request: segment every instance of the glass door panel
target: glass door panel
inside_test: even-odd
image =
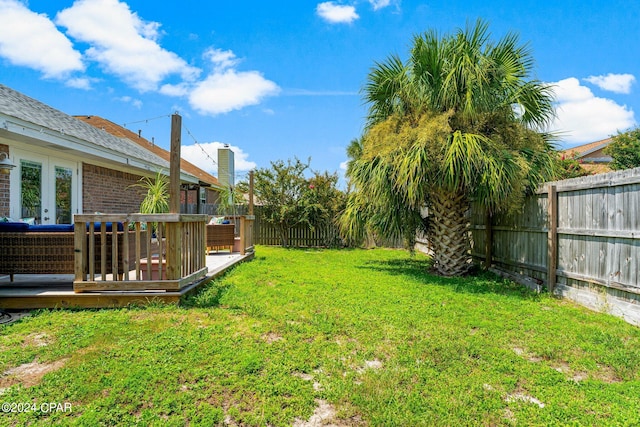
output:
[[[42,220],[42,177],[43,168],[41,163],[24,160],[20,160],[21,189],[20,191],[21,215],[22,218],[32,218],[36,224],[40,224]]]
[[[55,166],[55,211],[56,213],[55,224],[70,224],[72,221],[72,182],[73,172],[71,168],[59,166]]]

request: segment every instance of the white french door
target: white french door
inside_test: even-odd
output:
[[[70,224],[74,213],[77,213],[78,206],[78,163],[71,161],[49,156],[43,156],[32,153],[15,152],[14,163],[18,166],[12,171],[11,184],[11,217],[31,221],[37,224]]]

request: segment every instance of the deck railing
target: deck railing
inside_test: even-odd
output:
[[[239,235],[241,244],[240,251],[243,255],[248,252],[254,252],[254,238],[253,240],[254,232],[253,234],[255,217],[252,215],[241,215],[240,220]]]
[[[224,217],[235,224],[235,233],[238,246],[236,249],[243,255],[249,252],[254,252],[254,233],[255,215],[228,215]]]
[[[177,291],[202,278],[207,274],[206,257],[206,215],[172,214],[83,214],[74,216],[75,232],[75,273],[74,292],[95,291],[137,291],[154,290]]]

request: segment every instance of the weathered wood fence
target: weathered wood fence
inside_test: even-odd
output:
[[[288,239],[289,246],[294,247],[343,247],[347,245],[344,239],[340,236],[340,232],[337,225],[333,224],[328,224],[322,227],[316,227],[312,230],[309,226],[301,226],[295,227],[289,230]],[[264,220],[260,206],[255,206],[254,239],[255,244],[277,246],[281,245],[282,241],[278,230],[274,225]],[[403,248],[405,244],[401,238],[393,239],[375,238],[371,235],[363,244],[367,247],[376,247]]]
[[[477,260],[488,261],[499,270],[516,276],[533,286],[545,286],[552,292],[597,310],[610,312],[640,326],[640,168],[548,183],[526,200],[522,212],[508,216],[497,216],[488,221],[485,213],[473,208],[472,213],[473,255]]]
[[[306,226],[301,226],[295,227],[290,230],[288,235],[289,245],[295,247],[316,247],[339,246],[342,241],[336,226],[330,225],[324,227],[317,227],[313,230]],[[276,246],[282,244],[280,235],[276,227],[264,220],[261,211],[260,207],[256,206],[255,214],[254,233],[254,243],[262,245],[272,245]]]

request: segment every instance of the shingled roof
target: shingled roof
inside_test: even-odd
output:
[[[93,115],[85,116],[74,116],[75,118],[120,138],[125,138],[150,151],[167,161],[170,161],[170,152],[160,147],[149,141],[140,135],[126,128],[101,117]],[[212,175],[208,173],[189,162],[181,158],[181,169],[190,174],[196,177],[202,182],[209,184],[215,187],[220,187],[218,180]]]
[[[581,145],[571,148],[566,149],[564,152],[568,154],[571,153],[575,153],[582,157],[586,156],[606,147],[612,142],[612,138],[608,138],[601,140]]]
[[[567,156],[574,158],[580,161],[583,168],[593,174],[606,173],[612,171],[608,164],[612,160],[610,156],[604,154],[602,150],[612,143],[612,138],[607,138],[605,139],[589,143],[566,149],[562,153]]]
[[[0,84],[0,114],[15,118],[32,125],[36,128],[53,131],[62,138],[74,137],[78,140],[92,144],[106,152],[116,153],[128,159],[135,159],[145,164],[162,169],[169,170],[170,166],[168,159],[136,143],[125,137],[119,137],[75,118],[67,114],[6,86]],[[199,178],[181,167],[183,175],[189,176],[195,183]],[[5,123],[5,127],[10,130],[9,124]]]

